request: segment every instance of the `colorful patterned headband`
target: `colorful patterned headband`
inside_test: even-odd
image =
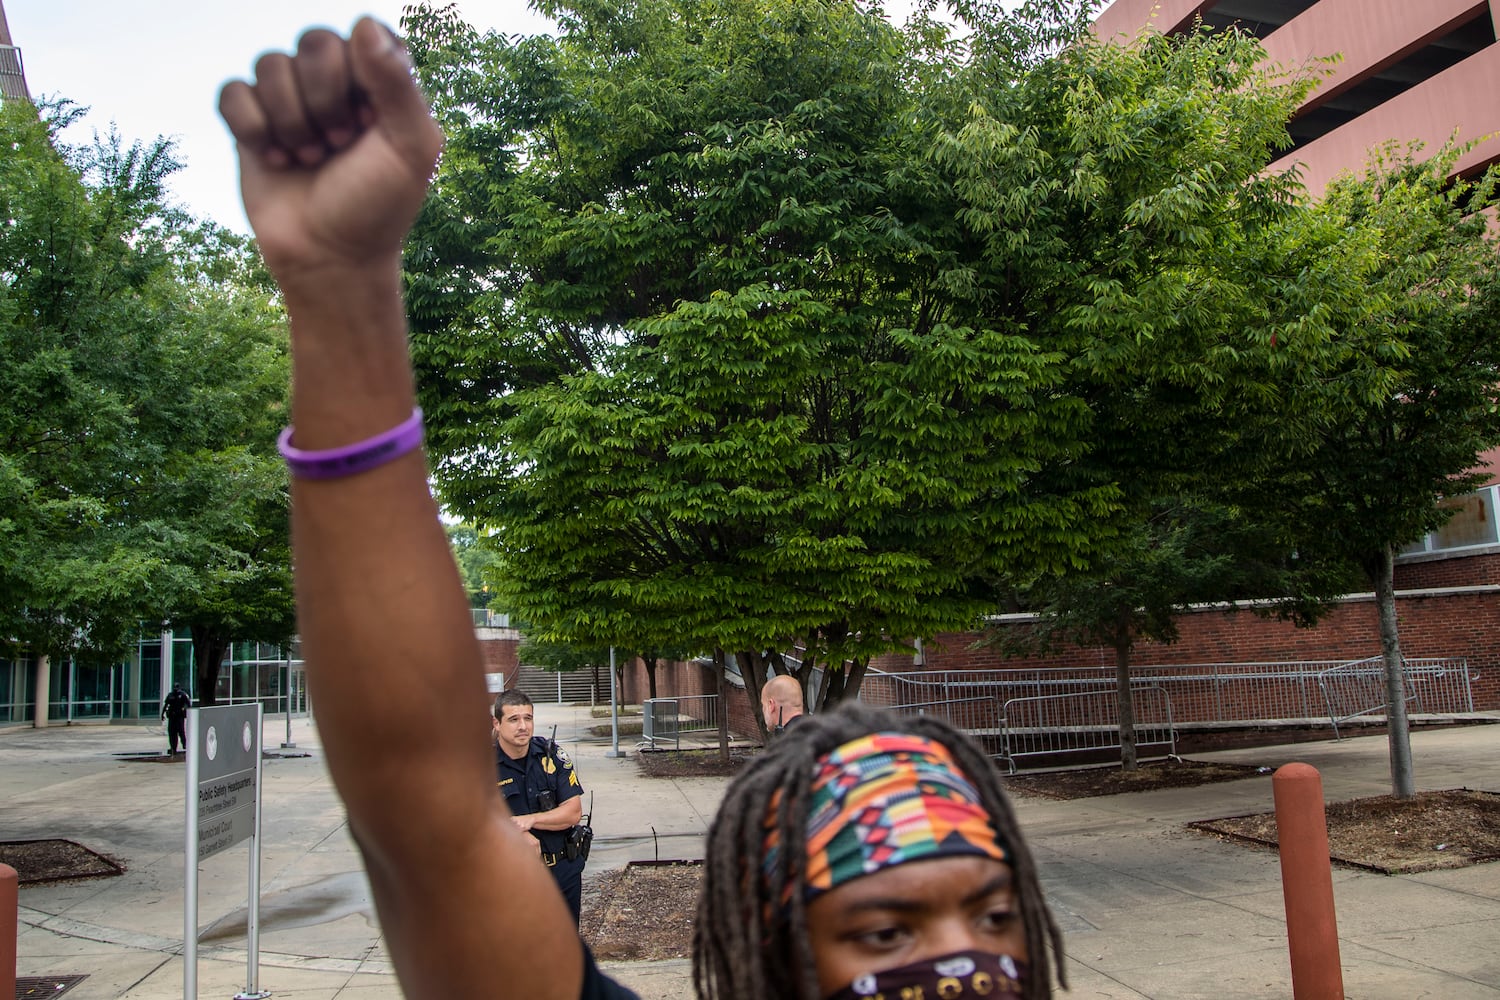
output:
[[[975,788],[943,745],[923,737],[886,732],[866,735],[842,745],[819,759],[810,791],[807,818],[807,896],[808,900],[859,876],[911,861],[954,855],[982,856],[1008,862],[1009,854]],[[778,824],[781,795],[774,795],[767,821],[763,875],[773,878],[781,854]],[[790,900],[790,887],[781,902]]]

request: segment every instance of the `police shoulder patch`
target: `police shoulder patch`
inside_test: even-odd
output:
[[[570,758],[560,745],[553,744],[553,755],[559,764],[566,768],[571,768],[573,765]]]

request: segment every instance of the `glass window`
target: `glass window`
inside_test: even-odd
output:
[[[139,675],[138,713],[140,717],[150,718],[156,715],[163,697],[161,689],[161,644],[158,638],[143,638],[138,645],[140,666]]]
[[[175,636],[172,645],[172,682],[182,685],[196,704],[199,699],[194,676],[193,651],[191,637],[183,638]]]
[[[1440,508],[1454,510],[1452,517],[1433,534],[1433,549],[1438,550],[1492,544],[1497,542],[1493,488],[1485,488],[1475,493],[1440,501]]]

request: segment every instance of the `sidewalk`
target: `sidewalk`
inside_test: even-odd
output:
[[[1183,829],[1187,821],[1270,810],[1270,776],[1222,784],[1070,802],[1022,800],[1016,806],[1066,938],[1071,996],[1080,1000],[1246,1000],[1292,996],[1276,854],[1226,843]],[[127,762],[115,754],[159,749],[159,730],[119,726],[0,731],[0,839],[68,838],[127,862],[123,877],[21,888],[18,976],[86,975],[67,1000],[181,997],[184,853],[183,766]],[[400,996],[379,936],[359,860],[324,768],[316,730],[304,721],[293,722],[293,748],[281,751],[286,721],[273,717],[265,725],[264,746],[281,757],[265,761],[259,988],[293,1000],[383,1000]],[[1396,877],[1334,869],[1345,993],[1352,1000],[1441,996],[1449,1000],[1500,1000],[1500,862],[1451,871]],[[610,740],[592,736],[588,708],[538,705],[538,733],[551,730],[575,758],[594,813],[593,873],[639,860],[701,857],[701,839],[726,784],[724,779],[645,779],[638,775],[631,738],[620,741],[626,757],[610,758]],[[246,989],[245,914],[248,851],[239,846],[204,862],[200,870],[199,994],[228,997]],[[1298,759],[1320,768],[1329,800],[1384,794],[1389,790],[1387,750],[1383,736],[1200,755],[1274,767]],[[1414,733],[1413,752],[1419,789],[1466,787],[1500,792],[1500,724]],[[611,964],[610,971],[650,1000],[692,996],[687,961]]]

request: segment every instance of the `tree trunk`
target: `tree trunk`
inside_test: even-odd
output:
[[[1121,753],[1122,771],[1131,772],[1138,770],[1138,762],[1133,704],[1133,694],[1130,681],[1130,665],[1131,643],[1118,641],[1115,645],[1116,659],[1117,713]]]
[[[768,678],[767,660],[756,650],[741,650],[736,652],[735,656],[745,683],[745,691],[750,701],[753,716],[756,720],[760,730],[761,741],[765,743],[770,733],[762,715],[761,704],[761,692]]]
[[[601,700],[602,691],[601,664],[597,663],[590,663],[591,681],[591,706],[599,704]]]
[[[836,664],[830,662],[824,666],[822,682],[815,707],[810,706],[815,713],[822,713],[836,707],[842,700],[847,677],[845,663]],[[808,685],[804,684],[804,690]]]
[[[814,711],[818,713],[832,710],[842,703],[857,698],[864,677],[868,667],[868,658],[859,658],[844,661],[836,666],[825,665],[823,683]]]
[[[1393,796],[1398,799],[1412,799],[1415,795],[1415,790],[1404,685],[1403,660],[1400,650],[1394,588],[1394,554],[1391,546],[1386,546],[1381,555],[1373,582],[1378,612],[1385,681],[1388,740]]]
[[[190,626],[192,641],[197,688],[193,698],[197,707],[210,707],[217,704],[217,682],[223,662],[229,650],[231,640],[228,636],[220,634],[207,626]]]
[[[845,671],[847,675],[841,700],[850,700],[857,699],[861,689],[863,680],[867,672],[868,666],[868,656],[848,661]]]
[[[727,702],[729,694],[725,665],[725,652],[722,647],[715,647],[713,658],[716,679],[719,708],[717,713],[719,750],[720,760],[726,764],[730,761],[728,726],[727,718],[728,714]]]
[[[643,660],[648,682],[649,699],[653,699],[657,698],[657,675],[656,673],[658,658],[654,656],[643,656]]]

